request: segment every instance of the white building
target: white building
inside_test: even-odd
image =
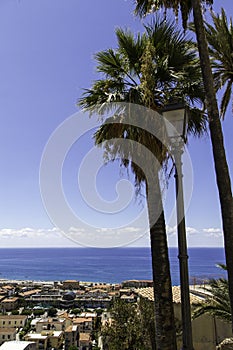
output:
[[[0,346],[0,350],[36,350],[36,343],[25,341],[9,341],[7,342],[6,342]]]

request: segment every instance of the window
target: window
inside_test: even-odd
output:
[[[3,321],[3,325],[5,325],[5,321]]]
[[[8,333],[8,339],[10,339],[10,335]]]

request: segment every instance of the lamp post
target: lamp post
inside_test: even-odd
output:
[[[177,217],[178,243],[178,252],[180,275],[181,304],[182,318],[182,325],[183,331],[182,335],[183,339],[183,350],[193,350],[191,318],[190,296],[189,291],[189,284],[188,261],[186,231],[185,222],[184,203],[183,190],[182,157],[187,128],[187,110],[184,104],[175,104],[168,104],[162,111],[162,115],[174,126],[167,125],[167,132],[171,145],[171,149],[175,164],[176,201]]]

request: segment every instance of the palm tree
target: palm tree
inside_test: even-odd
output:
[[[196,305],[193,314],[193,319],[194,319],[206,313],[212,316],[216,316],[224,321],[231,322],[231,310],[229,294],[228,281],[224,278],[219,279],[213,279],[209,280],[208,284],[204,289],[210,294],[205,301]],[[225,270],[226,270],[226,265],[217,265]]]
[[[158,20],[145,27],[145,34],[134,36],[130,31],[116,30],[118,45],[116,50],[111,49],[97,53],[95,57],[97,61],[97,70],[104,75],[102,79],[96,81],[90,89],[86,90],[83,96],[78,102],[81,107],[90,111],[102,113],[109,108],[108,102],[128,102],[149,107],[154,110],[158,110],[171,98],[181,99],[189,104],[192,108],[189,130],[200,134],[205,128],[205,122],[200,112],[195,106],[196,102],[202,103],[204,96],[202,81],[195,51],[190,40],[185,39],[183,33],[176,32],[176,24]],[[168,156],[167,150],[162,143],[150,133],[133,125],[125,124],[122,114],[108,118],[101,126],[95,134],[95,140],[97,145],[107,140],[106,153],[112,160],[119,155],[123,166],[131,168],[135,178],[136,187],[141,188],[145,183],[150,226],[150,232],[153,276],[154,284],[156,341],[157,349],[170,350],[176,350],[175,326],[172,299],[172,292],[164,214],[162,203],[159,180],[159,169],[166,164]],[[134,154],[142,154],[143,146],[150,150],[158,159],[160,166],[156,167],[151,162],[149,167],[149,180],[141,169],[134,161]],[[116,142],[116,139],[135,140],[134,147],[123,147],[122,142]],[[158,219],[154,222],[156,214]],[[149,187],[153,184],[153,188]]]
[[[214,81],[215,81],[216,91],[222,88],[226,88],[225,89],[223,96],[221,100],[220,109],[220,116],[224,118],[226,110],[228,106],[231,99],[232,92],[233,76],[233,31],[232,18],[229,24],[224,9],[221,9],[221,15],[212,13],[213,25],[206,23],[206,32],[207,38],[209,45],[209,49],[210,55],[213,60],[212,62]]]
[[[212,4],[213,0],[206,1],[196,0],[135,0],[136,6],[136,13],[143,15],[157,10],[162,7],[169,8],[173,8],[177,17],[179,6],[181,9],[184,29],[186,28],[188,16],[192,8],[194,19],[194,23],[197,41],[204,86],[206,94],[206,101],[209,120],[209,126],[216,176],[216,180],[219,194],[221,210],[223,230],[226,261],[229,284],[229,290],[232,314],[232,331],[233,329],[233,253],[233,203],[230,176],[224,145],[223,135],[218,108],[215,89],[208,48],[202,12],[201,4]]]

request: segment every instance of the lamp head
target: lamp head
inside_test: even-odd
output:
[[[188,119],[187,106],[183,103],[171,103],[167,105],[161,110],[161,113],[166,120],[170,123],[171,123],[174,128],[168,126],[167,124],[167,129],[168,137],[171,138],[175,138],[180,137],[184,140],[185,140],[187,131],[187,125]]]

